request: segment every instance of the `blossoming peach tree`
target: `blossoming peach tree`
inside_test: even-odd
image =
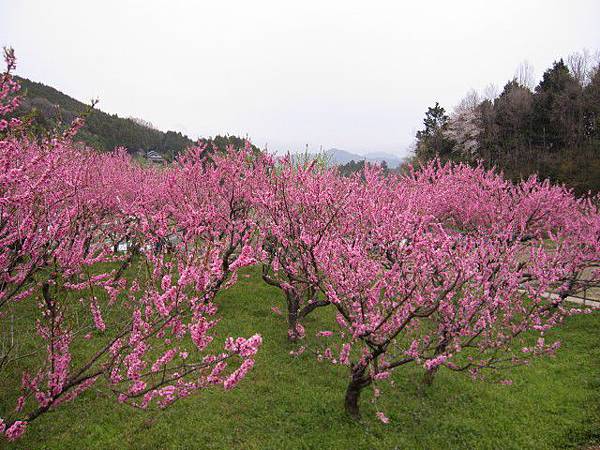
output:
[[[18,377],[18,361],[26,360],[20,392],[12,409],[6,403],[1,413],[0,432],[11,441],[21,436],[30,422],[46,412],[72,400],[92,386],[104,383],[121,402],[144,408],[154,401],[162,408],[195,391],[215,384],[231,390],[251,368],[262,337],[228,338],[220,351],[210,346],[217,323],[215,295],[232,281],[238,269],[255,262],[250,242],[255,229],[250,203],[251,186],[261,172],[257,162],[245,151],[213,159],[209,164],[199,160],[200,149],[193,149],[168,170],[141,168],[122,152],[102,154],[76,148],[71,141],[82,121],[78,121],[65,133],[41,140],[27,136],[26,125],[14,121],[2,122],[0,198],[1,217],[0,228],[0,323],[3,338],[2,369]],[[10,74],[15,62],[11,51],[6,53],[9,70],[1,78],[2,113],[12,112],[18,103],[17,86]],[[32,302],[38,311],[31,316]]]
[[[259,191],[255,201],[260,219],[262,253],[262,277],[265,282],[279,288],[285,297],[289,341],[296,341],[304,337],[303,319],[315,309],[330,304],[327,299],[319,295],[318,287],[321,274],[316,262],[319,254],[328,240],[338,239],[341,229],[337,225],[345,211],[346,204],[353,185],[338,175],[335,170],[317,166],[315,160],[306,163],[296,164],[289,156],[278,161],[266,183],[262,184],[263,189]]]
[[[555,352],[560,343],[545,343],[544,333],[571,314],[586,311],[567,306],[565,298],[577,290],[581,272],[598,264],[600,236],[598,208],[590,199],[577,199],[567,190],[532,178],[516,185],[506,182],[498,174],[478,168],[432,164],[403,179],[386,179],[380,171],[366,169],[361,186],[355,186],[338,226],[345,231],[326,241],[314,260],[321,292],[337,310],[340,344],[336,351],[331,344],[320,351],[318,356],[350,367],[350,380],[346,391],[345,408],[352,417],[359,417],[359,397],[364,388],[387,380],[395,368],[416,363],[425,369],[425,382],[430,383],[436,371],[443,367],[477,376],[485,368],[500,369],[526,363],[531,357]],[[526,347],[532,332],[540,335],[535,345]],[[333,343],[330,330],[318,334]],[[381,411],[378,416],[385,422],[389,421]]]

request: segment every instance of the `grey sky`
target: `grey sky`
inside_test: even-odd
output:
[[[136,116],[150,121],[160,128],[180,130],[194,138],[226,133],[248,134],[255,144],[275,150],[336,147],[358,152],[383,151],[402,154],[410,143],[427,107],[437,101],[450,110],[470,88],[481,90],[492,81],[500,87],[513,76],[516,66],[525,58],[534,66],[536,78],[556,59],[583,48],[600,49],[600,0],[540,1],[360,1],[164,1],[66,1],[0,0],[0,45],[12,45],[18,53],[18,74],[53,86],[81,100],[100,97],[99,109],[125,116]]]

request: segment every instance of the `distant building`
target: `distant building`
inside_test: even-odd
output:
[[[165,159],[157,152],[153,150],[148,150],[150,151],[147,151],[145,156],[147,160],[148,160],[153,163],[159,164],[163,164],[166,163]]]

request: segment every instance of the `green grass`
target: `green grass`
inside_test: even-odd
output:
[[[120,448],[300,449],[489,448],[581,448],[600,441],[600,314],[571,317],[561,329],[549,335],[548,339],[560,337],[563,344],[556,357],[537,360],[528,367],[520,367],[484,382],[471,380],[459,374],[441,370],[433,386],[423,391],[417,387],[422,371],[415,367],[400,368],[394,374],[395,388],[387,387],[377,406],[391,418],[390,425],[382,425],[375,416],[376,406],[370,403],[371,395],[363,396],[363,423],[354,423],[344,415],[342,404],[348,369],[318,361],[308,353],[296,359],[288,353],[297,347],[287,343],[285,323],[270,311],[272,305],[282,306],[282,298],[278,291],[262,283],[256,269],[245,271],[250,277],[241,276],[238,284],[220,296],[220,314],[224,319],[218,326],[218,335],[248,336],[256,332],[262,334],[264,341],[253,370],[232,392],[216,389],[203,391],[164,410],[141,411],[119,404],[101,390],[91,390],[70,404],[44,415],[33,423],[23,439],[7,448],[55,449]],[[320,329],[330,329],[331,312],[321,309],[305,322],[309,335]],[[19,381],[2,379],[2,390],[14,388]],[[513,379],[513,386],[499,385],[496,381],[505,377]]]

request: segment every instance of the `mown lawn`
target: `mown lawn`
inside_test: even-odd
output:
[[[89,391],[72,403],[45,415],[33,423],[23,439],[7,448],[56,449],[118,448],[145,449],[165,448],[316,449],[510,448],[582,448],[600,441],[600,314],[571,317],[562,329],[547,338],[561,337],[563,344],[556,357],[536,361],[529,366],[476,382],[458,374],[442,370],[433,386],[423,391],[418,384],[422,371],[413,367],[397,370],[394,377],[395,388],[386,388],[387,395],[378,401],[378,406],[392,421],[387,426],[378,421],[369,394],[363,400],[363,423],[355,423],[346,418],[341,407],[348,369],[318,361],[309,352],[295,359],[288,353],[297,347],[286,343],[284,321],[271,312],[271,305],[284,306],[278,290],[263,284],[256,269],[249,269],[237,285],[221,295],[219,335],[248,336],[256,332],[262,334],[264,342],[253,370],[234,391],[206,390],[165,410],[141,411],[119,404],[100,390]],[[321,309],[306,322],[309,335],[320,329],[330,329],[330,312]],[[512,386],[499,385],[497,381],[508,376],[514,381]],[[12,389],[19,381],[2,379],[2,384]]]

